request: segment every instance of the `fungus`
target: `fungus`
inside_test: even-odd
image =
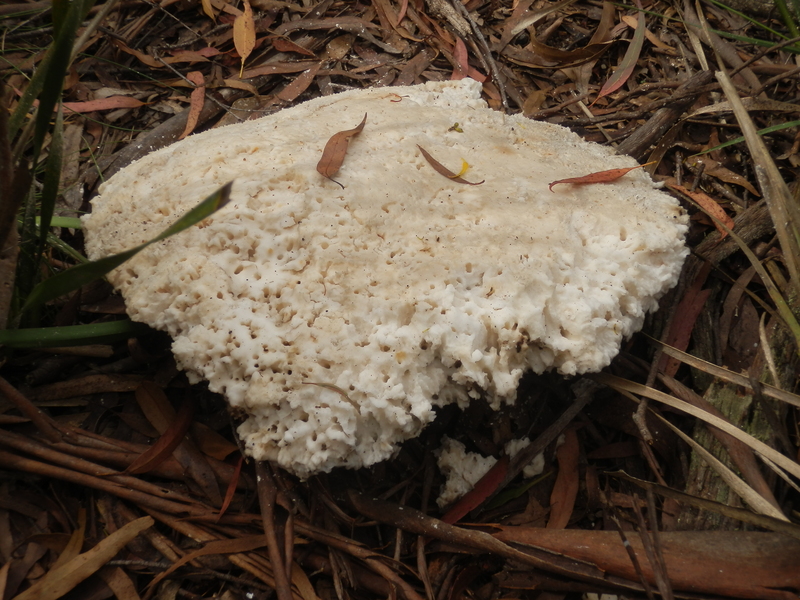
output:
[[[686,251],[683,240],[687,221],[676,201],[658,189],[640,169],[606,185],[560,185],[549,191],[549,182],[597,171],[635,166],[633,159],[584,141],[563,127],[491,111],[480,98],[480,84],[468,80],[355,91],[319,98],[267,117],[198,134],[138,160],[104,184],[85,223],[88,255],[94,259],[128,249],[151,238],[223,183],[235,180],[229,204],[199,225],[148,248],[108,276],[125,298],[129,316],[172,335],[174,355],[192,381],[208,380],[210,389],[224,394],[235,411],[246,417],[238,432],[253,458],[273,460],[302,477],[339,466],[362,467],[388,458],[400,442],[415,436],[434,418],[434,407],[485,395],[494,407],[513,400],[523,372],[555,369],[567,375],[600,370],[617,354],[621,341],[641,327],[646,312],[656,308],[658,298],[676,283]],[[338,131],[354,127],[367,114],[364,130],[352,140],[335,184],[315,170],[327,140]],[[420,147],[441,164],[478,185],[462,184],[434,170]]]

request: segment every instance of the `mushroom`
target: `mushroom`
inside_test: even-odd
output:
[[[481,84],[467,80],[353,91],[316,99],[265,118],[206,131],[144,157],[106,181],[84,222],[88,255],[92,260],[128,249],[150,239],[220,185],[235,179],[229,204],[196,227],[149,247],[108,276],[124,296],[130,317],[172,335],[174,356],[193,382],[204,379],[245,419],[237,431],[253,458],[273,460],[302,477],[339,466],[362,467],[388,458],[400,442],[415,436],[433,419],[435,407],[484,395],[495,408],[513,400],[523,372],[555,369],[567,375],[600,370],[617,354],[622,340],[640,328],[646,312],[656,308],[658,298],[676,283],[685,255],[686,218],[675,199],[660,191],[641,169],[606,185],[547,185],[555,180],[608,169],[636,166],[632,159],[583,140],[566,128],[491,111],[480,98]],[[368,115],[363,131],[350,139],[348,153],[334,183],[315,170],[328,138],[361,122]],[[436,171],[420,149],[453,171],[468,167],[461,183]]]

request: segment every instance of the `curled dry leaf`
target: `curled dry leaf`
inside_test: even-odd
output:
[[[366,124],[367,114],[365,114],[361,123],[356,127],[352,129],[338,132],[329,139],[323,151],[323,155],[317,165],[317,171],[325,177],[344,188],[342,184],[332,179],[342,166],[347,150],[350,138],[361,132]]]
[[[579,475],[578,471],[580,454],[578,438],[574,428],[569,428],[564,431],[565,441],[558,449],[556,454],[559,467],[558,474],[551,495],[551,510],[550,517],[546,526],[547,529],[565,529],[572,514],[579,487]]]
[[[633,38],[620,64],[611,76],[602,87],[598,95],[593,104],[603,97],[615,91],[625,84],[633,73],[641,53],[645,37],[646,26],[644,12],[642,11],[641,2],[636,2],[640,10]]]
[[[615,181],[634,169],[638,169],[653,163],[646,163],[644,164],[632,167],[614,169],[592,173],[584,176],[559,180],[550,183],[549,188],[552,193],[553,187],[558,184],[574,184],[579,185],[604,183],[610,183]]]
[[[131,474],[140,474],[154,469],[171,456],[174,451],[183,440],[192,423],[194,411],[192,402],[184,400],[178,412],[168,428],[152,446],[136,458],[124,472]]]
[[[479,185],[485,182],[485,180],[478,182],[470,182],[463,179],[460,175],[449,170],[430,155],[425,149],[418,145],[417,146],[418,148],[427,161],[437,172],[458,183],[470,185]],[[465,169],[462,168],[462,174]]]
[[[241,59],[240,78],[242,77],[243,70],[245,62],[254,48],[256,39],[254,18],[252,9],[248,0],[244,0],[243,7],[243,13],[234,19],[233,30],[233,35],[234,45]]]
[[[78,102],[64,102],[63,107],[66,113],[72,112],[83,113],[106,110],[113,110],[121,108],[136,108],[144,105],[144,102],[132,97],[116,95],[94,100]]]
[[[702,192],[698,191],[692,191],[676,183],[667,182],[667,186],[687,196],[693,200],[707,213],[723,223],[728,229],[733,230],[735,224],[733,220],[714,199]],[[720,233],[720,239],[724,239],[727,235],[727,231],[721,227],[714,221],[715,226]]]
[[[181,135],[178,139],[182,139],[191,134],[197,125],[205,100],[205,86],[204,77],[202,73],[198,71],[193,71],[187,74],[187,79],[196,86],[192,92],[190,98],[190,108],[185,128]]]

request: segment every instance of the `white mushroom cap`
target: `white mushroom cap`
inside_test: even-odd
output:
[[[686,219],[675,200],[655,188],[647,174],[637,169],[612,184],[547,188],[553,180],[636,164],[605,147],[585,142],[565,128],[490,111],[480,97],[480,84],[468,79],[410,87],[372,89],[319,98],[268,117],[201,133],[140,159],[104,184],[85,223],[88,254],[94,259],[131,248],[151,238],[225,182],[235,180],[230,203],[200,225],[149,248],[110,274],[109,279],[123,294],[131,317],[171,334],[177,361],[196,380],[205,379],[247,418],[238,431],[254,458],[274,460],[303,477],[338,466],[361,467],[388,458],[399,442],[417,435],[434,416],[432,407],[477,396],[482,389],[494,407],[513,399],[522,372],[555,368],[568,375],[605,367],[666,290],[675,284],[685,255]],[[315,171],[323,148],[332,134],[355,127],[368,113],[366,128],[351,140],[345,163],[336,177],[344,189]],[[471,165],[465,179],[486,182],[476,186],[458,184],[433,170],[416,145],[456,172],[464,159]]]

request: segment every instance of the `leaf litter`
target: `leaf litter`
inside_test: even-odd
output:
[[[795,395],[796,339],[782,325],[796,315],[796,225],[783,181],[795,187],[798,149],[786,111],[800,94],[789,49],[761,48],[747,40],[772,36],[715,4],[698,15],[691,9],[647,31],[669,8],[657,2],[635,8],[567,1],[541,8],[527,0],[507,8],[479,0],[466,3],[467,13],[436,11],[433,3],[386,2],[338,7],[327,1],[306,9],[298,4],[210,0],[194,5],[129,3],[84,45],[64,85],[64,124],[81,134],[70,143],[70,199],[58,197],[56,215],[71,216],[115,168],[198,129],[213,126],[223,113],[252,118],[313,96],[355,87],[397,85],[469,75],[481,79],[491,106],[570,126],[587,139],[615,145],[642,131],[657,141],[643,150],[654,178],[700,205],[685,203],[693,217],[689,239],[693,251],[677,293],[663,300],[665,324],[647,330],[670,345],[632,343],[614,363],[610,386],[592,392],[593,401],[559,420],[570,391],[553,375],[526,378],[517,394],[524,402],[494,413],[477,401],[465,411],[451,409],[418,440],[404,446],[396,459],[359,474],[338,473],[301,483],[277,471],[260,481],[231,436],[231,421],[219,399],[179,376],[165,341],[134,332],[127,343],[98,339],[94,347],[18,350],[4,354],[0,385],[0,464],[6,473],[28,473],[0,481],[0,575],[8,597],[111,589],[119,597],[145,594],[146,585],[182,560],[156,587],[190,596],[262,594],[279,586],[273,565],[286,575],[289,597],[420,597],[533,598],[540,591],[560,591],[550,573],[579,585],[643,594],[642,576],[655,586],[654,571],[639,535],[625,532],[640,566],[637,573],[614,530],[614,513],[662,547],[672,589],[729,597],[789,598],[800,592],[796,525],[740,509],[741,500],[714,487],[689,494],[680,452],[692,457],[687,478],[712,481],[716,468],[655,418],[644,421],[656,435],[650,452],[643,450],[630,396],[651,399],[651,409],[700,441],[705,419],[731,437],[717,455],[730,454],[748,487],[766,499],[779,496],[792,506],[797,440],[791,427],[800,399]],[[557,476],[525,483],[512,459],[460,506],[489,532],[448,525],[431,507],[441,480],[431,455],[444,428],[473,450],[505,460],[501,444],[512,437],[545,438],[543,460]],[[26,92],[29,72],[41,66],[50,18],[34,6],[29,22],[42,28],[23,35],[7,32],[4,75],[9,87]],[[708,48],[719,52],[724,70],[738,70],[758,98],[719,97],[719,83],[703,84],[678,115],[658,112],[681,101],[674,83],[715,61]],[[79,295],[68,301],[48,296],[46,306],[62,325],[104,324],[118,317],[106,290],[87,277]],[[751,420],[774,416],[755,436],[733,424],[712,380],[761,398]],[[324,148],[320,174],[332,179],[344,164],[351,135],[341,131],[332,151]],[[736,331],[760,331],[759,350],[734,369],[720,359],[736,355]],[[653,505],[636,500],[637,481],[603,474],[624,467],[661,483],[646,483],[659,500]],[[765,489],[751,463],[754,450],[775,464],[782,479]],[[615,170],[551,183],[579,185],[611,182],[626,174]],[[451,552],[452,544],[492,555],[499,566],[476,567],[475,559]],[[424,152],[438,174],[466,184],[467,163],[453,172]],[[55,249],[45,254],[46,269],[61,270],[76,259]],[[554,446],[551,423],[578,441],[569,452]],[[722,514],[737,531],[705,532],[711,514]],[[255,496],[270,484],[273,512],[260,514]],[[703,32],[705,20],[711,28],[737,30],[730,43]],[[52,232],[71,248],[81,248],[78,235],[66,228]],[[519,551],[517,545],[545,547],[558,555]],[[712,413],[686,401],[699,398],[715,407]],[[281,542],[268,550],[264,538],[270,531]],[[615,444],[628,449],[620,454],[598,452]],[[740,124],[742,104],[750,107],[750,121]],[[719,567],[742,577],[717,578]],[[707,152],[714,160],[683,158]],[[4,282],[14,276],[0,261]],[[542,529],[548,520],[568,529]],[[188,99],[184,77],[196,85]],[[6,99],[11,110],[22,100],[16,96]],[[729,498],[716,505],[700,496]],[[257,100],[236,113],[240,100]],[[676,522],[696,531],[674,532]],[[780,530],[780,536],[744,529]],[[143,131],[132,144],[128,130]],[[101,97],[100,88],[121,90]],[[15,115],[13,132],[25,122]],[[595,95],[591,109],[581,101]]]

